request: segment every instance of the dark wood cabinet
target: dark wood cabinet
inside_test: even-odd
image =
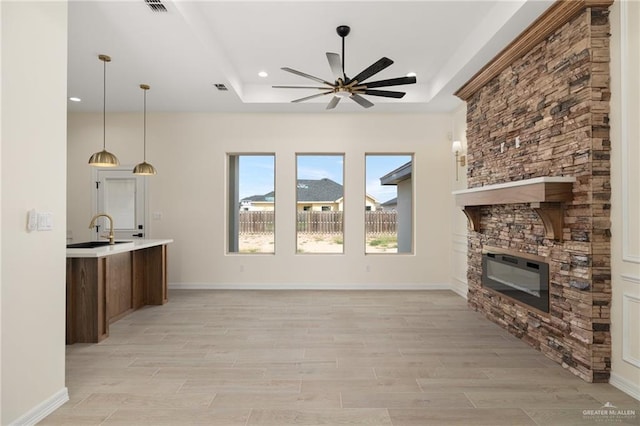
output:
[[[98,343],[109,336],[109,324],[122,318],[131,312],[145,305],[161,305],[167,302],[167,245],[158,245],[145,248],[117,253],[101,257],[68,257],[66,269],[66,343]]]

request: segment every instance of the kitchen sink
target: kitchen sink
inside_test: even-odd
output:
[[[109,241],[87,241],[89,242],[85,242],[77,243],[67,244],[66,248],[95,248],[99,247],[108,246],[109,245]],[[130,243],[133,241],[115,241],[114,244]]]

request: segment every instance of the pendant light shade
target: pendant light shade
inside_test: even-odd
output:
[[[115,155],[105,150],[101,150],[103,151],[93,153],[89,160],[89,164],[93,166],[100,167],[114,167],[119,165],[119,161]]]
[[[115,155],[106,150],[106,63],[111,61],[110,57],[106,55],[98,55],[99,60],[103,61],[103,150],[95,153],[90,157],[89,162],[90,165],[98,167],[114,167],[119,165],[119,161]]]
[[[150,164],[146,162],[146,93],[151,87],[145,84],[141,84],[140,87],[144,92],[144,101],[143,105],[144,110],[143,117],[143,162],[136,165],[133,170],[133,174],[140,175],[156,175],[156,169]]]
[[[150,164],[146,162],[143,162],[136,165],[133,170],[133,173],[137,175],[156,175],[157,172],[153,165]]]

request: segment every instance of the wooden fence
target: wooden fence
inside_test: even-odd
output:
[[[275,219],[274,211],[240,211],[239,216],[239,234],[269,234],[274,232],[275,226],[274,227]]]
[[[393,234],[397,233],[397,211],[367,211],[365,215],[365,231],[367,235]]]
[[[343,211],[297,211],[297,231],[301,233],[332,234],[341,234],[343,231]]]
[[[343,232],[343,212],[339,211],[299,211],[297,214],[297,231],[303,233],[334,234]],[[239,211],[239,234],[263,234],[272,233],[275,228],[275,218],[274,211]],[[367,211],[365,214],[365,232],[368,234],[392,234],[396,233],[397,215],[396,211]]]

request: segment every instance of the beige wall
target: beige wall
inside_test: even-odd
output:
[[[66,102],[67,6],[65,1],[52,2],[1,2],[1,50],[2,54],[1,125],[1,246],[1,349],[2,424],[32,424],[68,399],[65,384],[65,236]],[[26,232],[26,212],[32,208],[53,214],[54,227],[52,231]]]
[[[172,238],[176,241],[169,247],[169,281],[172,286],[241,287],[288,287],[297,286],[372,287],[449,285],[449,260],[450,186],[442,184],[442,177],[450,174],[452,161],[447,134],[450,130],[451,118],[444,114],[379,114],[367,112],[362,114],[190,114],[150,113],[147,120],[147,159],[158,168],[158,175],[149,179],[149,212],[162,213],[162,219],[149,221],[148,235],[153,238]],[[415,252],[410,255],[365,255],[362,199],[365,195],[365,153],[389,153],[415,153]],[[266,153],[276,154],[276,255],[225,254],[226,210],[220,203],[225,200],[227,153]],[[296,153],[345,153],[345,255],[296,255],[295,216]],[[68,124],[68,226],[76,240],[89,239],[87,224],[91,216],[91,173],[86,163],[90,154],[100,148],[102,121],[99,114],[70,114]],[[107,148],[118,155],[122,164],[134,164],[141,159],[141,114],[110,114],[107,118]]]
[[[451,286],[454,291],[466,298],[468,289],[467,280],[467,221],[466,217],[460,208],[456,206],[452,196],[448,205],[452,208],[451,233],[451,252],[450,256],[451,260]],[[467,143],[466,138],[466,103],[456,109],[452,114],[453,126],[452,141],[459,140],[461,142],[466,154]],[[452,164],[449,175],[452,183],[451,187],[451,191],[467,188],[466,170],[466,166],[459,166],[455,165],[455,158],[452,153],[448,163]],[[456,181],[456,171],[454,167],[458,167],[458,178]]]
[[[611,8],[611,68],[612,90],[610,122],[612,147],[611,156],[612,207],[611,211],[612,227],[612,307],[611,311],[612,365],[611,383],[640,400],[640,310],[640,120],[640,87],[638,77],[640,73],[640,3],[635,1],[624,2],[616,1]]]

